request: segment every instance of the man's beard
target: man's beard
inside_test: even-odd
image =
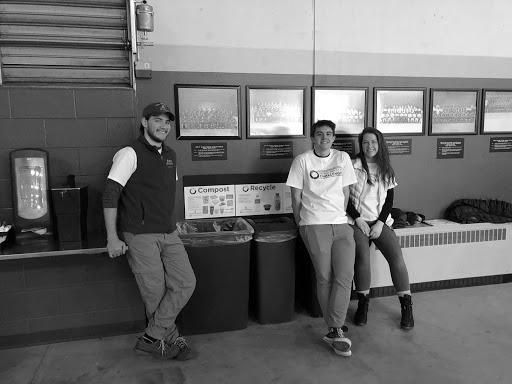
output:
[[[151,132],[148,129],[147,133],[150,138],[154,141],[159,143],[163,143],[163,142],[165,139],[166,138],[162,139],[161,138],[155,135]]]

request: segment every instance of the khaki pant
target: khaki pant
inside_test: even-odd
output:
[[[196,280],[185,249],[176,231],[169,234],[135,234],[124,232],[124,238],[129,248],[128,255],[128,261],[137,282],[141,296],[145,306],[148,323],[146,333],[153,338],[173,341],[180,335],[175,323],[176,317],[189,300],[195,288]]]
[[[355,245],[352,228],[347,224],[328,224],[324,225],[309,225],[300,227],[300,233],[309,252],[315,271],[317,283],[317,295],[324,319],[328,327],[342,327],[344,324],[351,294],[352,281],[354,273]]]

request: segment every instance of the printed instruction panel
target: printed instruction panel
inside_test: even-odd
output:
[[[266,183],[264,184],[245,184],[235,185],[236,216],[262,215],[269,214],[292,213],[291,200],[291,189],[283,183]]]
[[[291,189],[283,183],[265,183],[259,184],[221,185],[184,187],[185,213],[185,219],[192,219],[222,217],[243,216],[292,213],[291,198]]]
[[[235,189],[234,185],[216,185],[212,186],[204,186],[184,187],[185,213],[185,219],[193,219],[213,217],[228,217],[235,216]]]

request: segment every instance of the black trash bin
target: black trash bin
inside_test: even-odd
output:
[[[274,216],[272,217],[254,218],[246,220],[254,227],[254,234],[251,253],[251,296],[250,301],[253,314],[259,323],[278,323],[291,321],[293,317],[295,300],[295,258],[296,240],[298,232],[295,223],[289,216]]]
[[[178,316],[177,323],[182,333],[186,335],[235,330],[246,328],[248,323],[249,279],[250,253],[250,243],[254,229],[242,218],[225,218],[220,219],[188,220],[177,223],[178,231],[188,253],[189,259],[197,280],[195,291],[189,301]]]

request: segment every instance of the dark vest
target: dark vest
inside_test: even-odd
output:
[[[170,233],[176,229],[174,214],[174,209],[176,185],[176,155],[174,151],[165,145],[162,146],[162,154],[154,147],[150,145],[144,137],[140,137],[130,145],[135,150],[137,157],[137,167],[122,191],[118,208],[119,222],[119,229],[123,232],[128,232],[136,234],[147,233]]]

